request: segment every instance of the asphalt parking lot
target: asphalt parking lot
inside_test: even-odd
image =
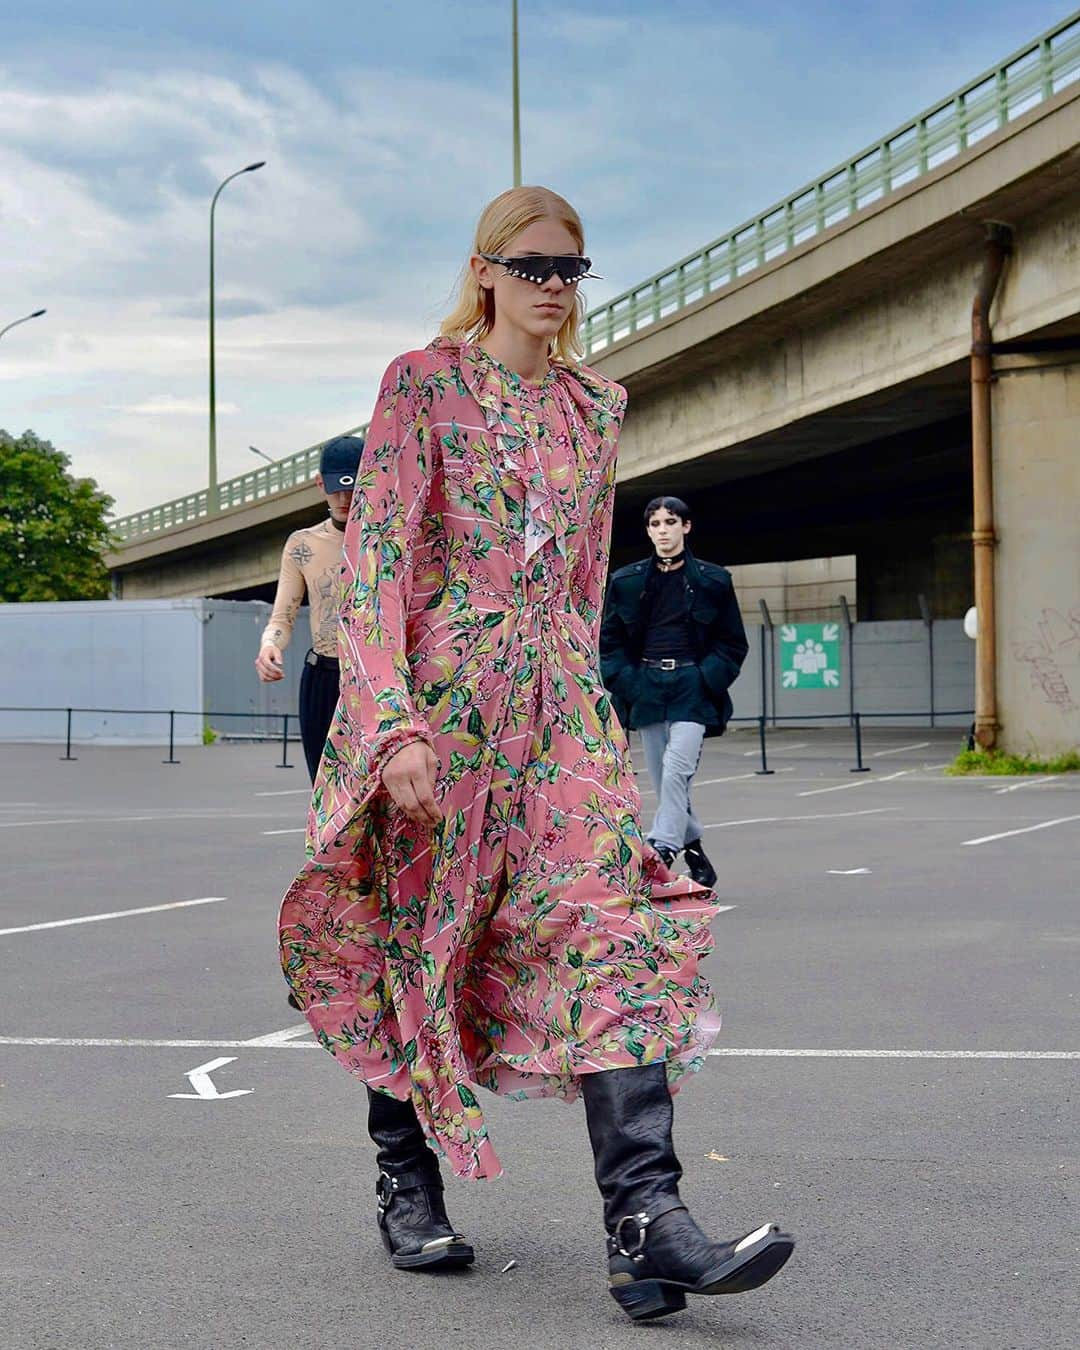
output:
[[[485,1102],[506,1175],[495,1183],[448,1183],[448,1209],[479,1251],[473,1272],[441,1279],[391,1271],[373,1225],[373,1148],[365,1136],[362,1091],[315,1045],[286,1003],[274,944],[277,904],[301,857],[307,785],[298,748],[291,771],[277,768],[275,746],[185,747],[168,767],[160,749],[77,748],[70,764],[51,746],[2,746],[0,952],[2,957],[0,1345],[6,1350],[232,1350],[408,1350],[414,1347],[800,1347],[1074,1347],[1080,1322],[1077,1132],[1080,777],[960,780],[943,776],[963,733],[910,727],[866,732],[866,774],[854,774],[847,731],[773,732],[768,777],[756,776],[755,738],[744,731],[707,744],[695,798],[724,903],[708,968],[725,1021],[716,1056],[676,1100],[676,1141],[685,1169],[683,1192],[702,1224],[725,1238],[777,1217],[799,1241],[792,1263],[765,1289],[735,1298],[692,1301],[689,1311],[650,1327],[633,1327],[606,1294],[600,1218],[580,1106]]]

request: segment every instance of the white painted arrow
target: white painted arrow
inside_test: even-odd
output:
[[[798,680],[798,672],[794,671],[784,671],[782,678],[782,683],[784,688],[796,687]]]
[[[839,673],[835,670],[827,669],[824,673],[824,682],[826,686],[834,687],[838,687],[839,683]]]
[[[221,1100],[246,1095],[254,1089],[239,1089],[226,1092],[219,1092],[209,1075],[234,1061],[236,1057],[220,1057],[190,1070],[186,1074],[194,1091],[190,1093],[177,1093],[169,1094],[170,1098],[200,1100]]]
[[[836,641],[839,635],[839,628],[837,624],[833,623],[824,625],[823,630],[823,641]]]
[[[796,628],[791,625],[783,625],[781,628],[781,637],[784,642],[795,642],[798,636]]]

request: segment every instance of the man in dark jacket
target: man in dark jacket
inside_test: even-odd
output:
[[[690,804],[690,790],[705,736],[722,734],[733,710],[728,689],[738,675],[749,648],[730,573],[722,567],[695,558],[685,541],[691,529],[690,509],[682,499],[666,496],[651,500],[645,511],[646,529],[654,550],[650,557],[616,571],[611,577],[600,641],[601,673],[623,727],[639,731],[659,805],[647,838],[669,867],[683,851],[692,877],[701,884],[713,887],[718,877],[701,844],[701,825]]]

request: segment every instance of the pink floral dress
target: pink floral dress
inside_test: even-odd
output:
[[[283,900],[279,923],[283,969],[321,1043],[370,1086],[412,1100],[427,1132],[460,1176],[494,1177],[500,1171],[474,1087],[511,1095],[576,1095],[579,1074],[666,1060],[670,1083],[699,1066],[720,1025],[698,962],[710,948],[714,894],[668,872],[641,836],[639,799],[625,737],[598,676],[597,649],[612,517],[618,432],[625,408],[625,390],[588,369],[554,366],[539,385],[528,384],[477,346],[437,342],[396,359],[384,377],[362,459],[344,546],[340,699],[316,784],[308,826],[308,861]],[[414,825],[381,790],[380,771],[391,756],[413,740],[430,743],[439,759],[437,797],[446,818],[432,833]]]

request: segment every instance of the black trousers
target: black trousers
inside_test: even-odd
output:
[[[339,672],[336,661],[332,664],[325,658],[319,658],[317,664],[305,664],[299,687],[299,713],[301,736],[306,761],[312,783],[315,779],[339,696]]]

